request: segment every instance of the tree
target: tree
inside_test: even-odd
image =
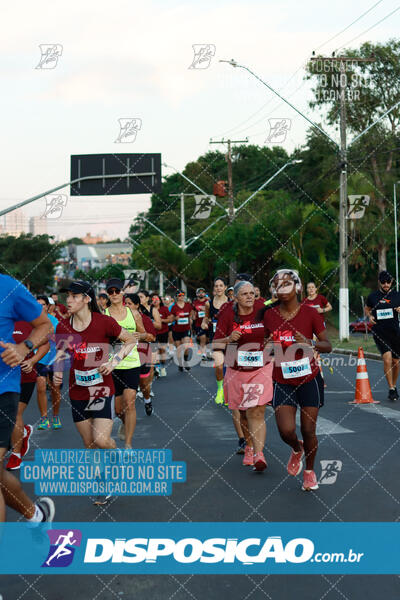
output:
[[[56,259],[59,257],[60,252],[59,245],[50,243],[53,238],[47,235],[32,236],[31,234],[23,234],[18,237],[8,236],[0,237],[0,250],[1,260],[0,269],[2,273],[10,275],[23,283],[34,293],[38,293],[43,292],[47,289],[51,289],[54,285],[54,267]]]
[[[366,59],[374,56],[374,62],[346,63],[346,72],[341,74],[340,65],[340,57],[332,58],[332,62],[312,61],[308,67],[307,79],[316,77],[316,85],[313,91],[315,96],[309,105],[314,108],[328,108],[327,121],[330,126],[337,123],[340,106],[340,80],[344,86],[348,129],[356,135],[362,132],[400,101],[400,40],[391,39],[385,44],[364,43],[357,51],[349,49],[343,52],[343,56]],[[377,207],[378,224],[386,230],[388,226],[387,211],[391,203],[391,192],[396,169],[395,152],[399,145],[399,136],[396,132],[400,123],[400,106],[386,116],[355,144],[349,153],[349,173],[362,172],[374,190],[371,208]],[[383,234],[373,250],[377,255],[377,266],[379,270],[386,269],[388,245],[387,237]]]

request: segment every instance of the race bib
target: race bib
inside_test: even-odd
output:
[[[238,350],[238,358],[237,360],[238,366],[245,367],[263,367],[263,351],[242,351]]]
[[[282,362],[281,365],[282,373],[284,378],[288,379],[306,376],[312,374],[311,368],[310,361],[308,357],[299,360],[287,362]]]
[[[205,316],[205,311],[198,311],[198,317],[200,318],[204,318]]]
[[[103,382],[103,376],[99,373],[98,369],[94,369],[85,371],[75,369],[75,381],[77,385],[87,387],[93,386]]]
[[[376,311],[377,315],[377,319],[380,320],[385,319],[389,319],[393,318],[393,309],[391,308],[387,308],[389,309],[380,309]]]
[[[187,317],[180,317],[179,319],[178,317],[177,324],[180,325],[187,325],[189,322],[189,318]]]

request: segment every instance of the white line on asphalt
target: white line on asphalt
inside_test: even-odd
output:
[[[341,426],[334,422],[330,420],[320,416],[319,413],[317,423],[317,429],[316,433],[319,435],[336,435],[341,434],[354,433],[354,431]],[[300,425],[300,415],[297,411],[296,417],[297,425]]]
[[[378,414],[383,417],[388,419],[392,419],[400,422],[400,411],[379,405],[363,404],[357,406],[367,412],[371,413]]]

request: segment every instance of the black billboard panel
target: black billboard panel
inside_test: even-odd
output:
[[[71,181],[84,177],[95,177],[71,185],[71,196],[88,195],[110,195],[156,193],[161,192],[161,154],[103,154],[71,155]],[[108,177],[111,175],[125,175],[125,177]]]

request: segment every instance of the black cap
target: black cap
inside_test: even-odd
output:
[[[59,290],[61,293],[65,292],[69,292],[77,294],[80,293],[84,294],[89,295],[89,293],[94,293],[94,291],[90,283],[82,280],[78,280],[76,281],[72,281],[67,288],[63,288]]]
[[[391,283],[393,280],[393,278],[391,274],[387,271],[381,271],[378,276],[378,279],[380,283]]]
[[[124,284],[123,283],[120,279],[116,278],[112,278],[106,282],[106,289],[109,290],[107,289],[115,288],[119,290],[122,290]]]
[[[238,281],[249,281],[247,282],[253,283],[253,276],[249,274],[245,273],[238,273],[236,276],[235,280]]]

